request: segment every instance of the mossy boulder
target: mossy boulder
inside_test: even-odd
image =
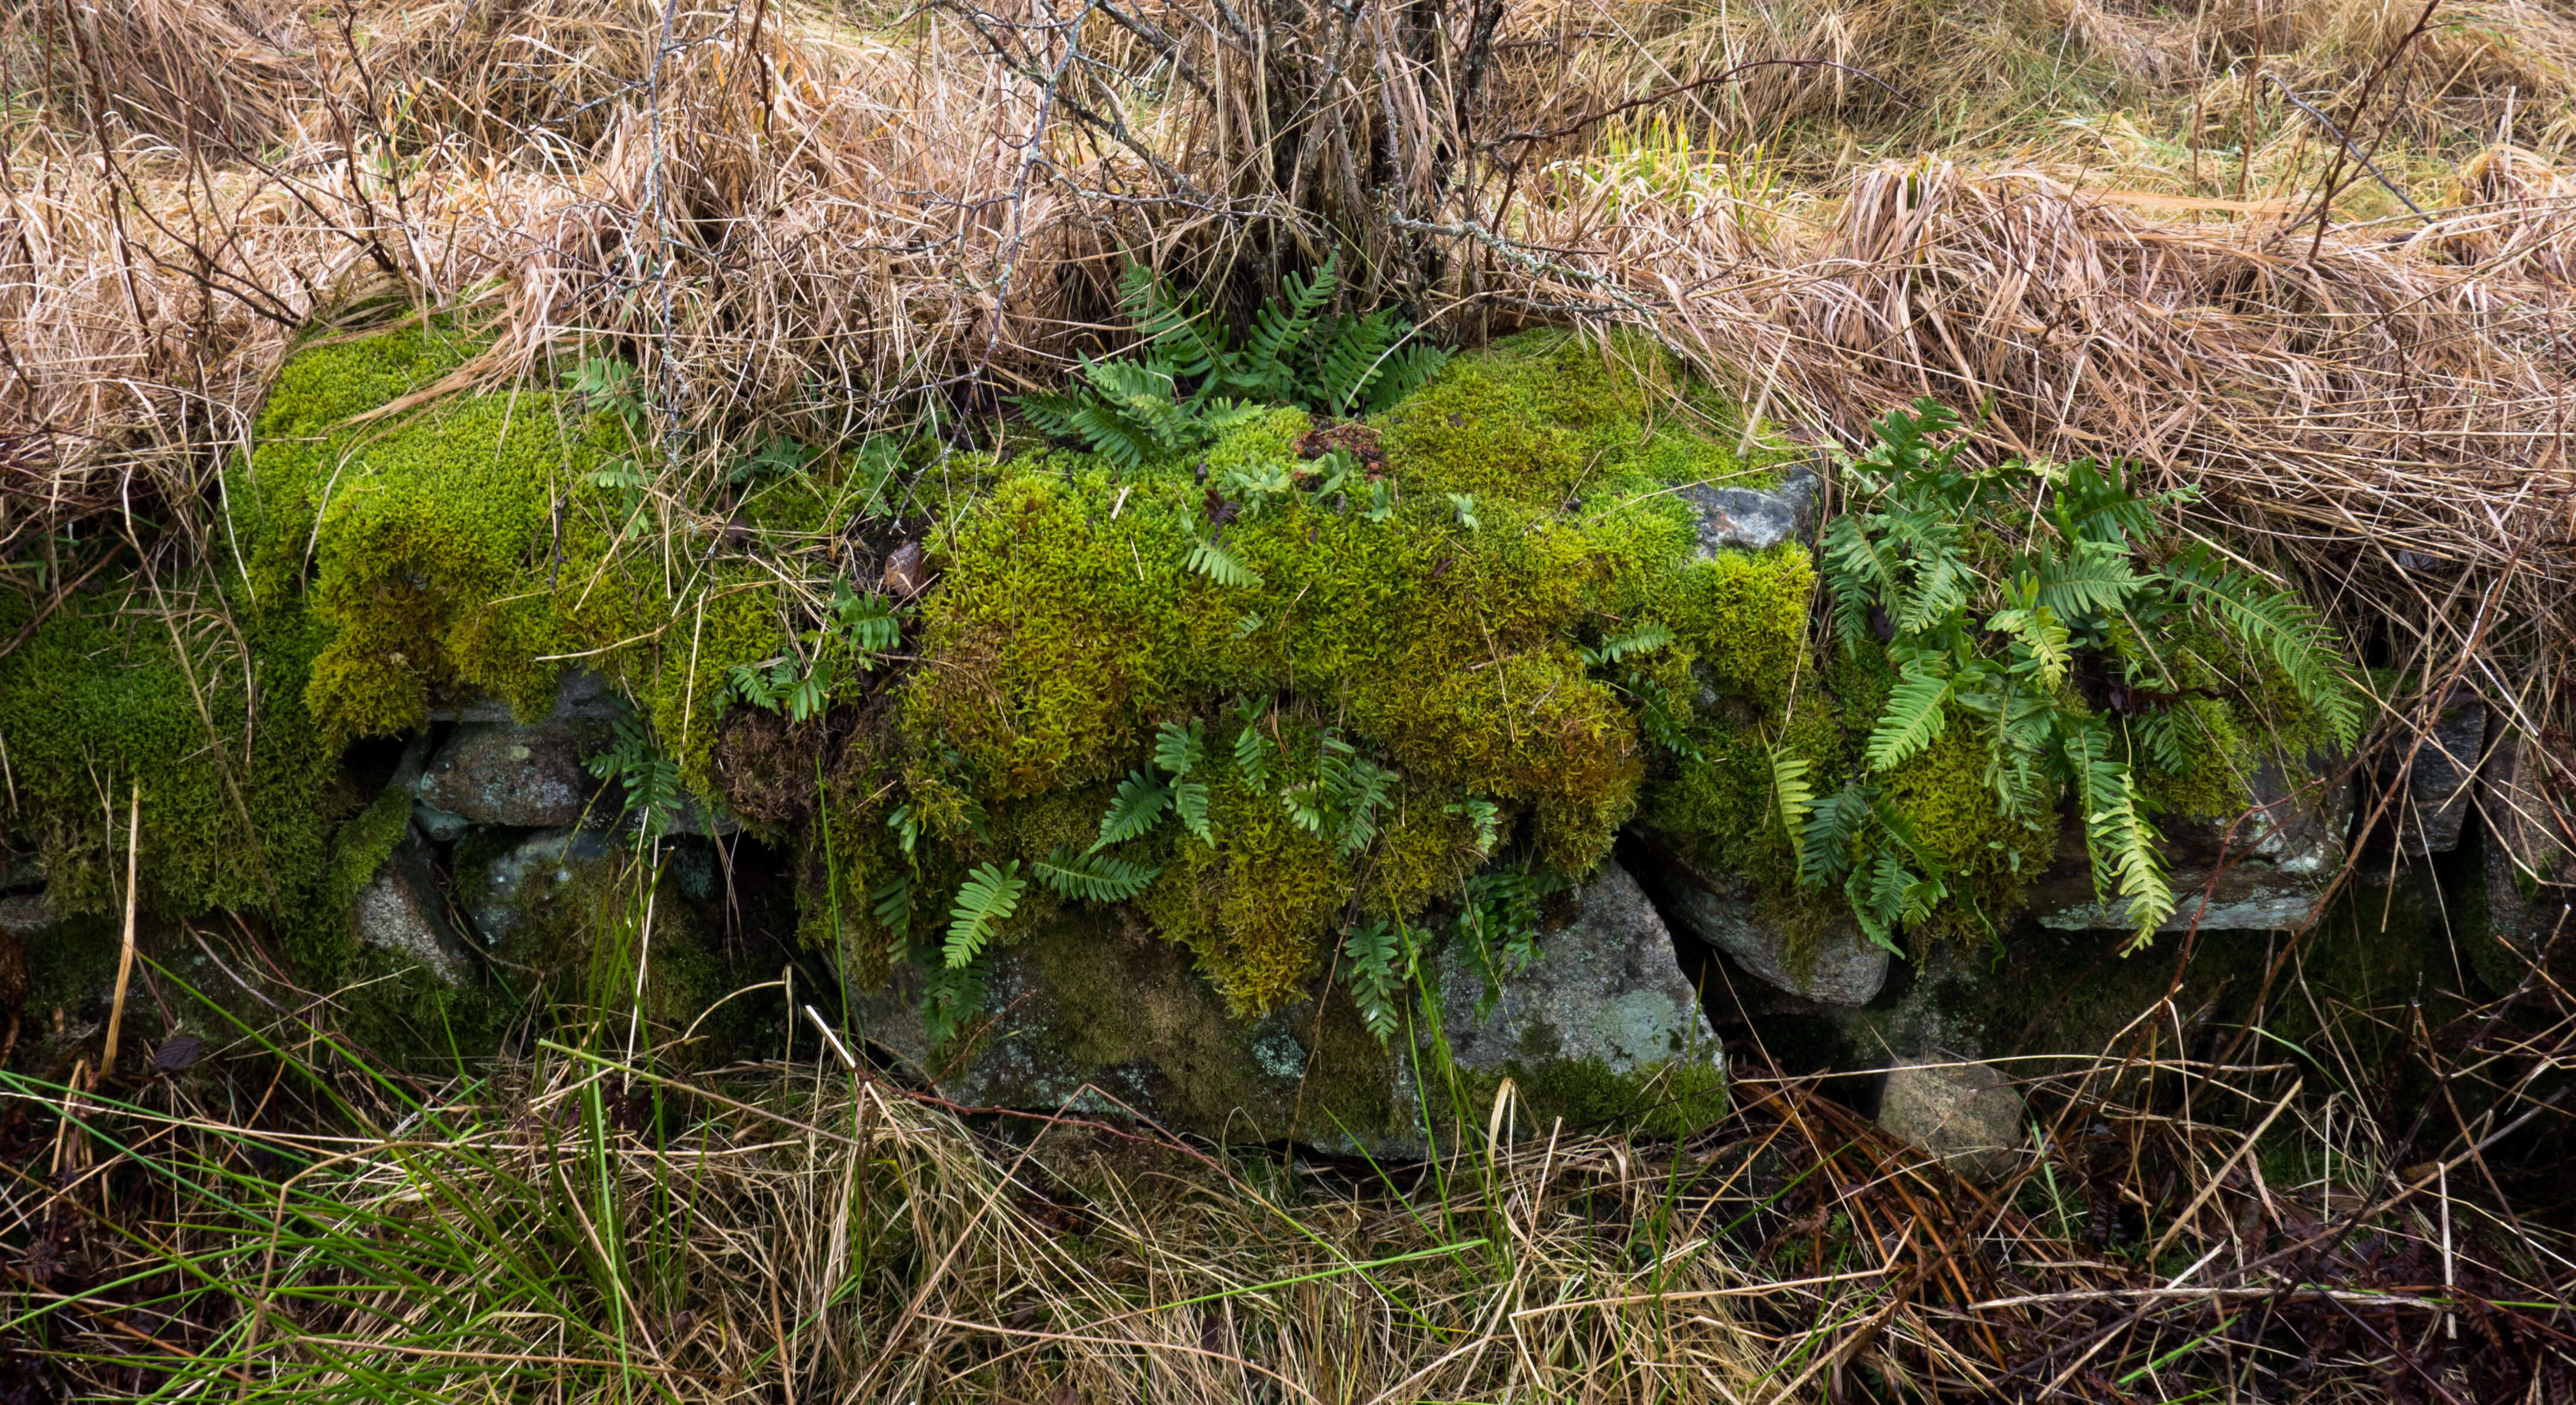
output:
[[[1656,913],[1627,873],[1611,863],[1538,938],[1538,960],[1495,990],[1455,943],[1425,960],[1427,998],[1390,1042],[1375,1039],[1344,992],[1319,980],[1298,1000],[1243,1020],[1182,952],[1142,929],[1087,915],[1068,917],[1016,947],[995,966],[989,997],[993,1018],[951,1045],[936,1044],[922,1022],[917,979],[902,973],[883,991],[861,996],[852,1007],[854,1031],[963,1105],[1139,1113],[1175,1129],[1223,1141],[1284,1142],[1407,1158],[1453,1142],[1463,1124],[1480,1130],[1508,1080],[1521,1130],[1608,1125],[1681,1131],[1723,1111],[1724,1064]]]

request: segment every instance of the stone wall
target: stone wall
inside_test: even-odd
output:
[[[73,1048],[103,1020],[125,838],[100,777],[140,783],[148,993],[179,1023],[217,1036],[331,1015],[388,1058],[449,1062],[521,1046],[564,1000],[617,998],[683,1061],[816,1053],[806,1011],[963,1105],[1118,1107],[1207,1136],[1418,1152],[1510,1084],[1528,1124],[1683,1126],[1723,1085],[1719,1034],[1795,1066],[1900,1072],[1889,1105],[1909,1134],[1991,1151],[1998,1088],[1948,1071],[1966,1059],[2093,1051],[2187,944],[2220,1012],[2356,855],[2391,856],[2416,917],[2383,928],[2325,925],[2311,969],[2362,988],[2454,963],[2498,981],[2554,928],[2570,882],[2566,756],[2463,692],[2401,768],[2350,777],[2335,755],[2235,739],[2173,784],[2161,851],[2183,901],[2146,955],[2121,958],[2129,916],[2100,896],[2072,814],[2050,830],[1995,814],[1967,726],[1887,779],[1892,802],[1985,896],[1893,944],[1867,941],[1836,894],[1802,885],[1771,767],[1792,756],[1820,779],[1852,770],[1890,676],[1877,642],[1815,647],[1811,554],[1827,458],[1739,424],[1660,364],[1543,336],[1469,356],[1379,423],[1318,428],[1299,410],[1264,411],[1189,460],[1125,466],[1024,441],[942,469],[936,512],[885,510],[855,461],[745,491],[724,527],[689,539],[691,573],[620,545],[617,498],[582,471],[616,446],[569,400],[550,439],[474,397],[357,432],[346,419],[450,370],[465,351],[419,328],[298,357],[264,421],[241,599],[208,582],[191,631],[92,591],[44,619],[0,609],[31,643],[0,662],[11,806],[0,841],[0,991],[38,1042]],[[1412,965],[1392,1018],[1367,1027],[1348,965],[1367,931]],[[959,916],[975,883],[1016,897],[974,924]],[[2267,686],[2256,662],[2228,708],[2259,708]]]

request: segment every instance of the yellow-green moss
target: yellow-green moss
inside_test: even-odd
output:
[[[1291,820],[1278,793],[1230,781],[1216,758],[1216,843],[1157,836],[1143,850],[1165,873],[1142,907],[1193,949],[1237,1006],[1261,1009],[1300,989],[1347,915],[1414,917],[1484,861],[1463,807],[1488,804],[1517,854],[1568,875],[1594,867],[1636,807],[1654,755],[1636,720],[1650,695],[1688,727],[1707,697],[1758,714],[1777,709],[1801,643],[1812,572],[1798,551],[1701,559],[1681,484],[1762,477],[1775,452],[1686,428],[1674,364],[1647,343],[1530,335],[1466,357],[1384,421],[1384,483],[1349,482],[1340,495],[1244,493],[1233,473],[1289,466],[1307,417],[1291,409],[1255,415],[1198,456],[1126,470],[1063,451],[949,460],[929,489],[936,588],[920,602],[890,720],[816,778],[828,796],[802,834],[812,929],[867,930],[873,891],[893,872],[915,873],[925,921],[973,863],[1034,860],[1085,837],[1116,778],[1143,762],[1156,724],[1218,715],[1233,698],[1271,699],[1308,746],[1329,731],[1401,776],[1377,840],[1347,855]],[[591,478],[631,450],[623,425],[555,391],[449,395],[377,415],[457,371],[478,348],[466,332],[437,320],[309,348],[291,360],[230,483],[261,609],[314,641],[301,701],[328,740],[415,729],[442,695],[484,693],[539,710],[568,657],[605,674],[640,703],[691,786],[715,796],[714,745],[730,666],[778,656],[807,622],[784,609],[775,574],[720,542],[696,544],[652,502]],[[761,488],[730,510],[742,528],[836,554],[853,496],[830,460]],[[1652,624],[1673,633],[1661,651],[1606,665],[1581,651]],[[1229,585],[1187,564],[1202,544],[1218,546],[1259,580]],[[1033,888],[1003,940],[1053,917],[1058,900]],[[907,855],[886,825],[899,806],[922,838]],[[869,680],[838,679],[835,699],[858,702]]]
[[[1921,937],[1991,937],[2002,919],[2019,905],[2023,888],[2054,856],[2058,817],[2053,813],[2026,819],[2005,815],[1985,775],[1990,745],[1981,725],[1954,717],[1942,735],[1923,751],[1881,777],[1897,810],[1911,822],[1916,836],[1941,857],[1947,867],[1950,896]]]
[[[295,618],[265,622],[238,611],[209,589],[174,595],[126,587],[95,595],[76,592],[17,649],[0,661],[0,741],[6,744],[11,794],[0,814],[0,836],[42,852],[49,876],[48,901],[58,913],[104,912],[122,906],[129,806],[137,784],[141,790],[140,889],[148,909],[182,915],[220,907],[282,915],[306,908],[321,872],[334,820],[325,797],[338,753],[320,742],[303,706],[303,681],[317,638]],[[0,638],[15,635],[34,609],[24,597],[0,594]]]

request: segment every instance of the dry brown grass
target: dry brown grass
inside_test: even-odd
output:
[[[1970,1183],[1798,1079],[1739,1065],[1734,1113],[1679,1142],[1642,1142],[1525,1120],[1506,1085],[1485,1125],[1447,1128],[1451,1155],[1404,1168],[1181,1140],[1134,1119],[967,1109],[833,1060],[678,1073],[654,1050],[630,1061],[548,1043],[477,1078],[428,1083],[329,1048],[294,1014],[261,1033],[294,1054],[239,1037],[185,1076],[127,1079],[94,1089],[0,1074],[0,1211],[24,1245],[0,1290],[14,1329],[65,1382],[104,1397],[487,1400],[1351,1401],[1784,1402],[1834,1399],[2237,1400],[2574,1401],[2566,1226],[2522,1218],[2565,1153],[2563,1067],[2576,1053],[2576,1002],[2543,966],[2512,997],[2431,1027],[2404,996],[2322,1012],[2305,1061],[2272,1060],[2250,1030],[2206,1029],[2167,992],[2097,1055],[2006,1064],[2031,1101],[2031,1137],[1994,1179]],[[2251,1008],[2301,1000],[2290,942]],[[2439,1088],[2412,1107],[2373,1090]]]
[[[931,13],[878,32],[802,12],[672,10],[665,58],[652,7],[558,0],[510,9],[385,4],[325,13],[143,3],[14,12],[5,54],[38,106],[11,150],[1,317],[12,366],[0,396],[18,466],[0,538],[133,500],[136,475],[183,511],[244,423],[293,328],[373,287],[500,313],[494,370],[536,375],[549,348],[605,336],[650,363],[670,415],[699,428],[805,414],[845,432],[922,408],[924,387],[1030,385],[1098,313],[1117,250],[1250,270],[1254,288],[1334,242],[1357,248],[1366,286],[1482,322],[1492,304],[1599,301],[1495,247],[1509,238],[1588,252],[1562,259],[1620,287],[1715,364],[1764,366],[1779,408],[1848,437],[1887,391],[1929,388],[1910,356],[2003,392],[2032,375],[2030,409],[1999,443],[2117,449],[2268,474],[2293,435],[2271,405],[2328,415],[2304,431],[2366,450],[2394,431],[2355,379],[2414,373],[2421,344],[2452,388],[2497,367],[2525,403],[2548,374],[2512,324],[2549,304],[2542,264],[2461,254],[2506,239],[2557,258],[2555,195],[2463,207],[2435,234],[2389,250],[2379,228],[2336,236],[2312,270],[2264,221],[2301,203],[2327,147],[2320,128],[2251,78],[2244,54],[2332,111],[2415,15],[2407,7],[2323,3],[2198,14],[2179,48],[2146,32],[2183,21],[2093,7],[2002,17],[1892,5],[1727,7],[1550,0],[1450,15],[1427,41],[1372,10],[1311,34],[1205,7],[1094,11],[1079,30]],[[2374,139],[2464,96],[2513,103],[2531,167],[2553,160],[2576,21],[2532,7],[2454,12],[2391,73]],[[1914,197],[1912,177],[1817,170],[1828,128],[1844,161],[1861,137],[2020,145],[2042,173],[2073,186],[2101,157],[2152,193],[2241,197],[2247,206],[2104,207],[1947,165]],[[2179,113],[2169,95],[2118,121],[1932,131],[1977,92],[2010,109],[2038,61],[2063,85],[2089,48],[2134,78],[2193,87],[2188,131],[2151,139],[2137,119]],[[1934,348],[1852,259],[1895,268],[1901,238],[1961,232],[1943,277],[1977,280],[1944,324],[1993,348]],[[2076,302],[2096,338],[2082,407],[2044,370]],[[2252,101],[2264,150],[2201,158]],[[1706,329],[1777,311],[1780,331],[1729,352]],[[1449,250],[1389,214],[1490,233],[1488,248]],[[1628,179],[1633,154],[1662,148],[1681,181]],[[2185,429],[2176,409],[2256,408],[2256,417]],[[2128,406],[2117,388],[2179,381],[2190,393]],[[2027,225],[1984,251],[1967,230]]]

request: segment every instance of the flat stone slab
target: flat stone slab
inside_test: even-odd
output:
[[[618,818],[622,808],[584,768],[583,759],[607,744],[598,724],[572,722],[525,725],[502,723],[462,723],[429,761],[416,789],[420,804],[453,820],[516,828],[559,828],[585,823],[604,826]]]
[[[417,832],[408,831],[354,900],[351,927],[359,941],[413,962],[449,987],[461,987],[475,979],[474,967],[447,918],[445,903],[435,881],[425,845]]]
[[[2400,764],[2411,747],[2413,754],[2396,814],[2398,848],[2409,855],[2445,854],[2458,846],[2466,818],[2474,807],[2475,782],[2486,737],[2489,710],[2473,689],[2460,684],[2446,700],[2431,729],[2418,744],[2401,740],[2388,764]]]
[[[557,892],[568,889],[590,869],[615,857],[618,841],[598,830],[558,828],[533,832],[474,872],[458,874],[459,900],[471,924],[487,945],[499,946],[537,909],[544,907]]]
[[[1857,1008],[1875,998],[1885,983],[1892,953],[1861,936],[1849,920],[1840,921],[1800,950],[1787,934],[1763,917],[1746,881],[1739,877],[1706,875],[1660,845],[1652,845],[1663,870],[1657,887],[1667,913],[1683,932],[1725,953],[1742,970],[1778,990],[1827,1005]]]
[[[2225,822],[2175,820],[2161,824],[2175,911],[2157,930],[2168,933],[2201,930],[2289,930],[2305,923],[2344,859],[2354,803],[2352,783],[2296,785],[2277,763],[2266,763],[2248,780],[2254,803],[2241,817]],[[2128,901],[2096,894],[2080,825],[2064,824],[2055,860],[2028,888],[2029,912],[2043,926],[2060,930],[2127,929]],[[2330,778],[2340,769],[2334,758],[2309,757],[2309,773]]]
[[[1572,923],[1540,938],[1537,961],[1506,982],[1484,1020],[1475,1015],[1484,984],[1456,940],[1443,949],[1435,964],[1443,995],[1443,1026],[1456,1064],[1480,1072],[1505,1072],[1515,1063],[1567,1058],[1596,1060],[1616,1075],[1677,1058],[1713,1059],[1718,1045],[1695,992],[1679,967],[1670,932],[1634,878],[1613,862],[1582,890],[1580,913]]]

